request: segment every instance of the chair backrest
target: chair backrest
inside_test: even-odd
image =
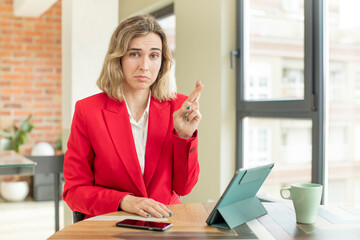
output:
[[[76,223],[76,222],[84,220],[85,216],[86,215],[80,212],[74,211],[73,212],[73,222]]]

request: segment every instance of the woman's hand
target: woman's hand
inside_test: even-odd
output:
[[[148,217],[152,216],[157,218],[168,217],[172,215],[171,211],[163,204],[152,199],[148,198],[141,197],[137,197],[130,195],[126,195],[122,200],[120,204],[120,208],[124,211],[142,216],[143,217]]]
[[[174,127],[179,137],[187,139],[192,137],[193,133],[197,128],[202,116],[199,111],[199,100],[201,91],[203,87],[200,81],[196,81],[196,86],[195,90],[191,93],[181,106],[173,115]]]

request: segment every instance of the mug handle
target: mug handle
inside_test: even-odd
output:
[[[287,187],[285,187],[281,188],[280,193],[281,197],[285,199],[293,199],[291,197],[291,193],[290,188],[292,187],[289,186]],[[284,191],[289,191],[290,195],[289,193],[289,197],[285,197],[283,194]]]

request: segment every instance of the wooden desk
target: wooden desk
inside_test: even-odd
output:
[[[232,230],[219,229],[207,226],[205,221],[214,204],[210,203],[203,204],[199,203],[192,204],[170,205],[169,209],[175,214],[171,217],[167,221],[173,223],[173,227],[164,232],[159,232],[116,227],[115,223],[120,220],[121,216],[135,216],[130,214],[122,212],[115,212],[79,222],[69,226],[51,236],[49,239],[267,239],[294,239],[298,238],[305,239],[359,239],[360,235],[360,212],[354,214],[352,220],[339,218],[333,213],[337,210],[327,211],[323,206],[319,214],[316,224],[310,225],[296,224],[295,214],[292,209],[281,203],[263,203],[269,213],[266,215],[242,225]]]
[[[36,163],[15,152],[16,151],[4,151],[0,150],[0,175],[33,175],[35,171],[35,169]]]

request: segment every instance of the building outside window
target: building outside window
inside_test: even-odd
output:
[[[282,186],[298,182],[312,182],[312,170],[314,161],[312,154],[315,145],[312,141],[314,124],[309,116],[311,112],[301,115],[303,110],[290,109],[287,113],[275,108],[270,111],[253,104],[289,101],[306,100],[305,91],[307,81],[312,78],[306,70],[306,64],[305,45],[313,40],[306,38],[305,16],[310,16],[306,12],[305,0],[240,0],[244,7],[244,34],[243,39],[245,52],[243,64],[244,74],[244,101],[249,107],[245,110],[253,113],[248,116],[244,113],[245,117],[241,119],[243,128],[241,138],[243,143],[242,158],[244,168],[274,161],[275,167],[262,189],[262,194],[280,199],[279,190]],[[324,0],[324,13],[323,26],[325,30],[323,45],[325,51],[324,66],[324,96],[326,117],[324,121],[325,127],[325,159],[327,168],[320,169],[325,174],[327,197],[328,203],[360,207],[360,91],[360,15],[355,11],[360,8],[360,4],[356,1]],[[306,2],[312,4],[312,0]]]
[[[360,206],[360,193],[358,189],[360,188],[360,175],[359,148],[360,140],[358,136],[360,120],[359,91],[360,47],[360,17],[358,11],[360,5],[359,1],[327,0],[327,17],[326,22],[328,30],[328,55],[329,61],[328,98],[329,144],[327,149],[328,153],[329,175],[329,203],[358,207]]]

